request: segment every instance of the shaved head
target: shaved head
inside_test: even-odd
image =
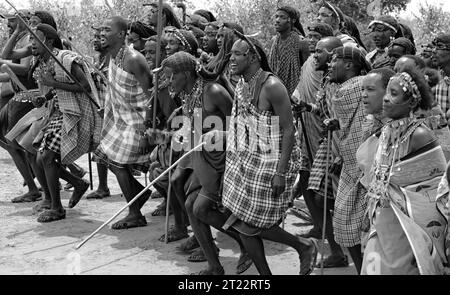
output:
[[[325,37],[319,41],[325,49],[330,52],[336,48],[343,46],[343,44],[341,40],[339,38],[335,37]]]
[[[111,24],[111,25],[116,27],[120,31],[122,31],[126,33],[128,29],[128,25],[127,21],[123,18],[119,16],[114,16],[110,18]]]

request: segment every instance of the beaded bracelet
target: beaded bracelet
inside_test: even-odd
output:
[[[276,176],[284,177],[282,178],[286,177],[286,173],[281,173],[277,171],[275,173]]]

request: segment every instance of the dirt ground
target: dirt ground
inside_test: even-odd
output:
[[[26,192],[26,187],[22,186],[22,180],[9,155],[0,148],[0,274],[27,275],[40,274],[127,275],[182,275],[200,271],[206,267],[206,263],[192,263],[187,261],[188,256],[177,251],[176,248],[182,241],[165,244],[157,240],[165,231],[165,217],[152,217],[151,213],[162,199],[150,199],[143,209],[149,226],[135,229],[114,231],[108,226],[102,230],[79,250],[75,251],[74,247],[126,204],[120,193],[120,189],[112,174],[109,174],[109,184],[113,197],[103,200],[90,200],[82,199],[74,209],[67,209],[66,219],[48,224],[41,224],[36,221],[37,217],[32,211],[33,203],[17,204],[11,203],[11,199]],[[273,274],[287,275],[298,274],[299,264],[297,253],[287,246],[270,242],[265,242],[267,258]],[[234,274],[239,254],[239,249],[236,243],[223,234],[213,231],[220,251],[220,259],[225,269],[226,274]],[[310,227],[305,225],[303,220],[289,214],[286,220],[285,228],[292,233],[306,232]],[[337,274],[352,275],[356,274],[352,263],[350,267],[325,270],[325,274]],[[67,206],[71,192],[62,192],[63,205]],[[86,155],[77,162],[81,166],[87,170],[88,163]],[[244,275],[254,275],[259,274],[253,265]],[[93,169],[94,187],[98,184],[95,165]],[[144,184],[145,180],[143,175],[137,179]],[[296,202],[296,206],[303,205],[301,200]],[[313,274],[320,274],[320,270],[316,269]]]

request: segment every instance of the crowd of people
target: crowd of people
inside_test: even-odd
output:
[[[82,177],[87,173],[74,162],[85,154],[93,152],[99,180],[97,189],[87,195],[86,199],[103,199],[111,196],[107,180],[108,170],[115,175],[125,200],[129,202],[145,189],[135,176],[142,172],[149,176],[155,191],[148,190],[129,206],[127,216],[111,225],[113,230],[147,226],[147,221],[141,210],[149,198],[159,195],[163,199],[151,216],[174,215],[174,225],[159,240],[171,242],[182,240],[180,250],[190,254],[188,262],[207,261],[208,267],[200,275],[224,275],[211,227],[223,232],[237,242],[241,251],[236,268],[236,274],[244,273],[253,263],[261,275],[272,274],[265,255],[263,239],[291,246],[299,253],[300,275],[310,274],[318,264],[326,268],[347,267],[351,258],[358,274],[448,274],[450,258],[448,162],[450,158],[450,34],[439,35],[430,43],[417,48],[410,29],[390,15],[379,15],[367,27],[376,49],[368,52],[354,21],[333,4],[323,0],[314,23],[303,27],[298,8],[287,6],[278,7],[273,18],[276,32],[268,55],[255,35],[247,35],[240,24],[219,20],[208,10],[197,10],[181,22],[169,4],[151,3],[147,21],[130,22],[119,16],[113,16],[92,26],[93,49],[97,52],[95,63],[76,50],[59,31],[52,15],[44,11],[21,11],[16,14],[3,14],[10,32],[0,60],[1,101],[0,108],[0,145],[10,154],[28,189],[26,194],[13,198],[13,202],[39,202],[32,208],[41,223],[54,222],[67,217],[60,195],[60,178],[68,182],[65,188],[74,188],[67,207],[74,208],[89,189],[89,183]],[[303,196],[314,226],[311,230],[300,235],[287,232],[282,224],[291,203]],[[318,241],[324,235],[332,253],[318,262]],[[167,169],[176,161],[180,162],[169,174]]]

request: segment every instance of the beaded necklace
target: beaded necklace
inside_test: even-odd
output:
[[[251,78],[248,83],[242,78],[241,79],[239,83],[241,87],[236,87],[236,94],[238,98],[237,102],[241,104],[241,108],[239,108],[239,113],[242,113],[245,109],[247,112],[250,108],[255,93],[256,83],[259,79],[260,76],[263,72],[264,71],[260,68]]]
[[[389,199],[386,193],[390,182],[394,165],[398,157],[398,152],[400,145],[404,143],[416,129],[413,127],[420,125],[423,120],[408,117],[388,122],[383,128],[380,137],[378,150],[377,150],[373,166],[373,174],[374,176],[369,190],[375,198],[379,198],[381,207],[386,207],[389,203]]]
[[[183,105],[183,115],[189,117],[187,118],[192,118],[195,108],[201,108],[202,106],[201,101],[201,97],[203,93],[203,87],[204,83],[203,79],[199,78],[198,78],[195,83],[190,93],[185,93],[187,92],[183,91],[180,93],[180,97]]]
[[[42,83],[43,78],[47,76],[49,74],[54,77],[55,75],[55,60],[51,57],[49,57],[46,62],[42,57],[38,57],[38,61],[39,63],[33,73],[33,77],[40,86]],[[57,56],[59,52],[57,49],[54,49],[52,53],[55,56]]]
[[[122,68],[124,68],[123,67],[125,56],[126,45],[125,45],[121,47],[116,56],[114,59],[114,63],[115,63],[117,67]]]

